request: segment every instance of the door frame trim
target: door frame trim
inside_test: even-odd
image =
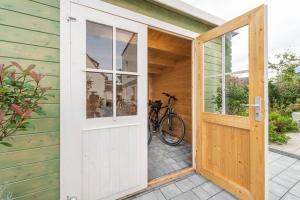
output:
[[[188,39],[192,41],[192,51],[191,49],[192,57],[192,111],[192,140],[193,164],[192,168],[196,170],[196,110],[195,112],[196,93],[196,38],[200,34],[195,32],[147,16],[98,0],[67,0],[63,1],[60,1],[60,199],[65,199],[68,194],[65,181],[67,172],[70,169],[66,169],[66,164],[72,162],[68,158],[68,153],[65,149],[69,149],[67,140],[68,140],[72,124],[69,119],[71,118],[71,97],[71,86],[70,82],[71,66],[70,58],[71,58],[71,24],[75,19],[71,15],[71,3],[78,4],[110,14],[147,25],[147,26],[162,31],[181,37]]]

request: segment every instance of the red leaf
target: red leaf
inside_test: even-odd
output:
[[[3,120],[4,120],[5,114],[1,109],[0,112],[0,125]]]
[[[30,76],[31,74],[31,76],[35,81],[38,85],[39,83],[44,76],[44,75],[41,74],[36,72],[33,70],[32,69]]]
[[[23,114],[23,113],[20,107],[15,104],[11,104],[11,109],[17,113],[18,115],[22,116]]]
[[[32,114],[33,109],[29,109],[26,111],[25,112],[22,117],[23,119],[27,119],[26,118],[30,117],[31,112]]]
[[[12,81],[13,80],[15,80],[16,76],[16,71],[13,71],[11,74]]]
[[[22,66],[21,68],[21,64],[20,66],[17,62],[11,62],[12,66],[13,65],[22,71],[23,71]]]
[[[30,74],[31,70],[35,68],[37,66],[33,64],[32,64],[28,66],[25,71],[27,74]]]

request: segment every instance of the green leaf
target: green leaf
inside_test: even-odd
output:
[[[4,141],[0,141],[0,144],[5,146],[8,147],[12,147],[13,145],[9,143]]]

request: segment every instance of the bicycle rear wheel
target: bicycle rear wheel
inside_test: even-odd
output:
[[[151,143],[152,139],[153,126],[151,121],[149,117],[148,120],[148,145]]]
[[[183,141],[185,134],[185,126],[184,122],[181,117],[176,114],[172,113],[163,118],[160,125],[159,129],[160,137],[161,135],[161,140],[165,143],[172,146],[175,146],[179,144]]]

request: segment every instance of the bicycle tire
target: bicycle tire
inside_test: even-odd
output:
[[[153,126],[151,121],[149,117],[148,120],[148,131],[147,129],[148,133],[148,144],[149,146],[152,140],[152,131],[153,127],[152,129]]]
[[[159,126],[159,131],[160,137],[162,141],[163,142],[171,146],[176,146],[180,144],[183,140],[185,135],[185,124],[181,117],[175,113],[172,113],[164,117],[161,121],[161,122]],[[178,136],[178,140],[174,142],[171,142],[166,139],[163,133],[163,131],[164,123],[168,123],[167,120],[171,118],[171,119],[175,118],[178,119],[181,125],[181,130],[179,135]]]

